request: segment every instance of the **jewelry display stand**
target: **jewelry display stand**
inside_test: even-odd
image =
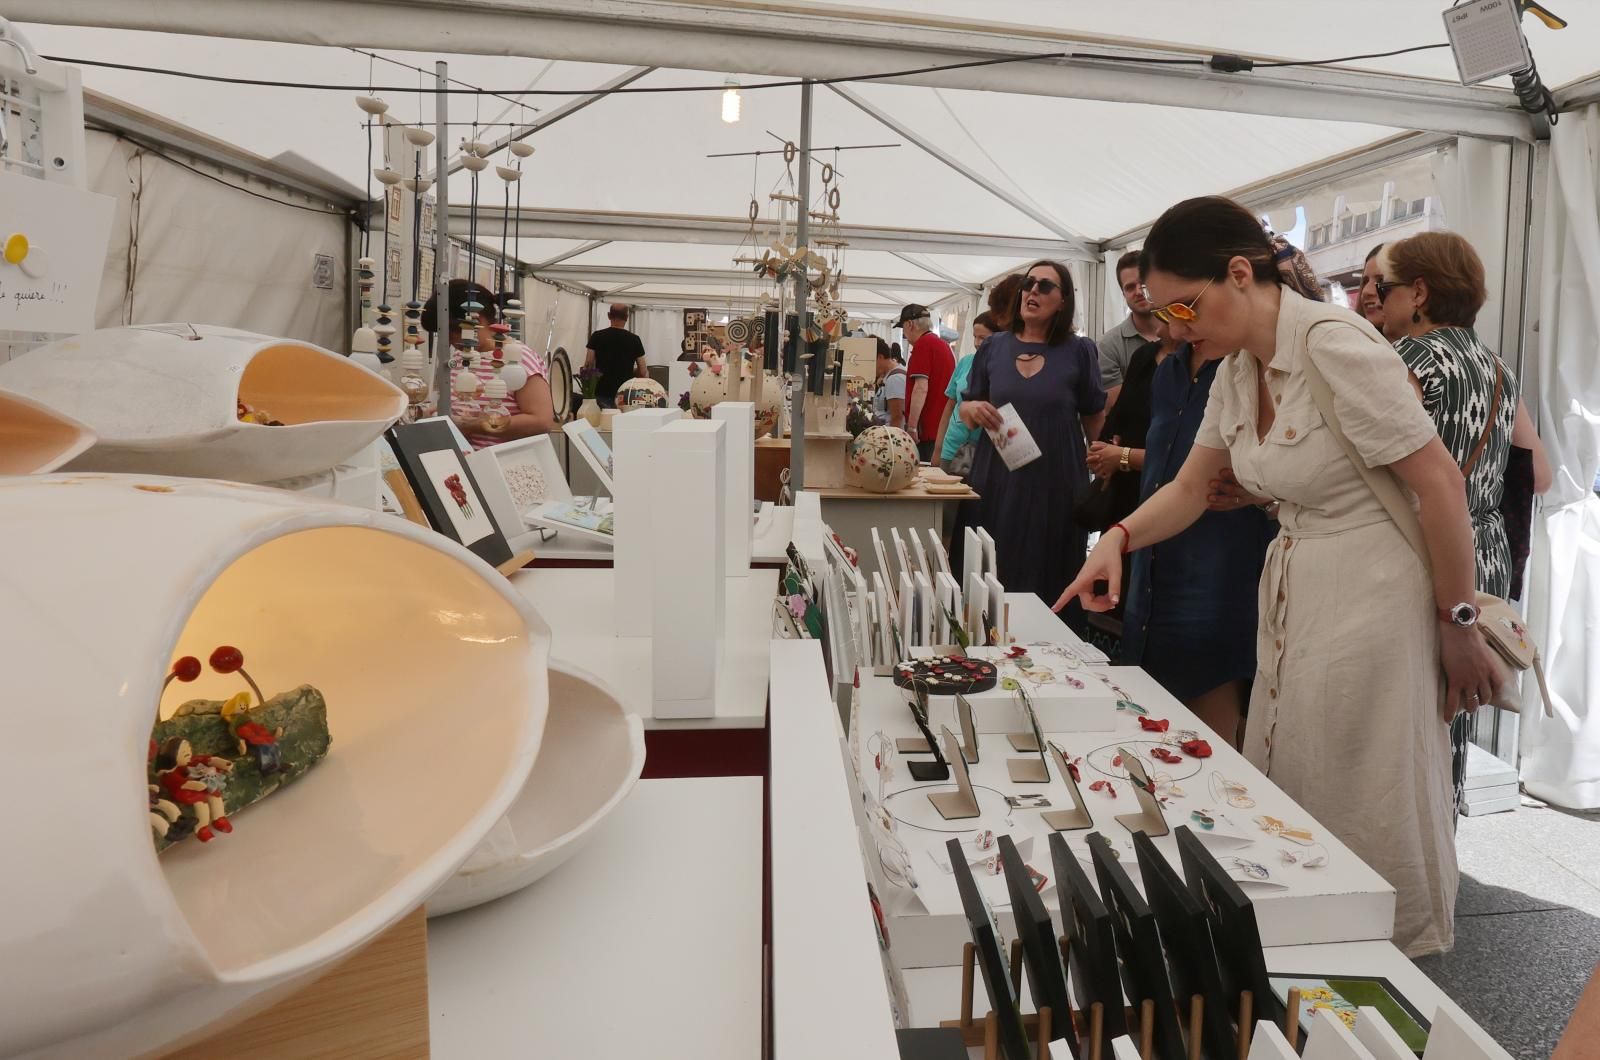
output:
[[[404,1057],[424,1058],[430,1054],[427,961],[427,919],[420,907],[329,972],[265,1010],[213,1036],[165,1055],[164,1060],[211,1060],[222,1055],[234,1060],[274,1060],[281,1057],[338,1057],[342,1060],[391,1060]]]
[[[617,637],[649,637],[653,632],[652,589],[652,567],[658,560],[652,507],[652,434],[667,423],[682,417],[680,410],[645,408],[618,415],[612,419],[612,444],[614,457],[613,498],[614,616]]]
[[[1073,777],[1071,769],[1059,747],[1052,742],[1049,746],[1050,753],[1056,760],[1057,769],[1067,789],[1074,807],[1070,810],[1044,811],[1040,815],[1045,825],[1055,831],[1073,831],[1093,827],[1092,816],[1086,806],[1077,782]]]
[[[968,764],[977,764],[979,760],[979,742],[975,727],[975,721],[971,704],[963,695],[957,693],[954,697],[959,725],[963,738],[962,753]]]
[[[1139,760],[1126,749],[1119,748],[1123,766],[1127,771],[1140,809],[1139,813],[1115,816],[1116,821],[1132,833],[1143,831],[1153,839],[1167,835],[1169,830],[1159,801],[1151,789],[1152,785]]]
[[[726,493],[722,479],[726,426],[723,422],[679,419],[651,433],[652,459],[651,467],[652,531],[658,550],[650,573],[653,622],[652,668],[653,716],[664,720],[715,716],[716,698],[725,645],[725,609],[724,508]]]
[[[957,786],[957,791],[929,794],[928,800],[945,820],[974,818],[980,815],[980,808],[967,771],[965,759],[955,737],[948,728],[941,726],[941,734],[945,755],[953,770]]]
[[[751,513],[754,509],[754,446],[755,404],[748,401],[723,401],[712,407],[712,421],[724,422],[724,478],[726,493],[725,527],[726,571],[729,577],[748,577],[750,569],[753,528]],[[807,469],[815,466],[808,460]]]
[[[1008,774],[1013,783],[1048,783],[1051,778],[1045,753],[1045,742],[1037,718],[1027,694],[1019,687],[1018,694],[1023,712],[1031,731],[1029,741],[1032,746],[1028,749],[1038,753],[1038,758],[1008,758],[1007,763]],[[1016,736],[1011,736],[1012,745],[1020,750]]]

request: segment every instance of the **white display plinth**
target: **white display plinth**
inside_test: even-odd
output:
[[[623,596],[614,609],[618,637],[649,637],[652,633],[652,569],[657,539],[653,516],[653,460],[651,435],[668,423],[681,418],[681,410],[645,408],[618,415],[612,420],[614,544],[615,591]]]
[[[726,574],[730,577],[747,577],[750,569],[753,531],[751,517],[754,506],[754,403],[745,401],[723,401],[712,408],[712,421],[726,424],[723,442],[726,496],[725,527]]]
[[[725,627],[725,511],[724,448],[727,432],[723,422],[679,420],[652,433],[652,513],[655,548],[651,574],[653,625],[652,671],[655,718],[708,718],[716,713],[717,675],[722,663]]]

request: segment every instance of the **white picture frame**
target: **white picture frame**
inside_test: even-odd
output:
[[[501,470],[501,475],[513,502],[525,518],[534,509],[547,502],[573,499],[573,494],[564,472],[553,440],[547,435],[537,435],[503,442],[480,451],[493,455]],[[517,469],[525,467],[536,469],[543,478],[544,489],[542,496],[535,497],[531,495],[532,484],[515,480]]]
[[[512,499],[500,464],[489,448],[466,452],[464,456],[465,463],[472,472],[483,500],[487,504],[490,513],[504,535],[510,538],[526,532],[527,528],[525,516]]]
[[[909,577],[917,569],[912,565],[906,545],[899,528],[891,528],[890,533],[896,559],[899,566],[899,573]]]
[[[873,547],[879,571],[887,582],[892,585],[896,576],[894,568],[889,561],[882,537],[878,528],[872,526],[870,530]]]
[[[929,547],[929,556],[934,565],[934,569],[930,571],[930,576],[936,573],[952,574],[948,553],[937,530],[929,526],[926,531]]]
[[[938,615],[932,583],[924,572],[917,571],[914,580],[917,602],[918,635],[924,646],[945,643],[943,630],[945,626],[942,616]]]
[[[600,483],[611,496],[615,497],[615,487],[612,472],[612,453],[610,447],[595,428],[586,421],[579,419],[562,424],[562,430],[573,443],[572,449],[578,453],[594,472]]]
[[[916,564],[913,573],[920,573],[931,581],[938,570],[930,564],[928,555],[925,549],[921,538],[913,528],[907,531],[912,556]]]

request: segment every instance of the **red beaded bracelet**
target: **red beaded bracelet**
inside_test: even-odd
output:
[[[1120,529],[1124,535],[1124,542],[1121,548],[1121,553],[1124,555],[1128,554],[1131,549],[1131,533],[1123,523],[1117,522],[1112,525],[1108,530],[1116,530]]]

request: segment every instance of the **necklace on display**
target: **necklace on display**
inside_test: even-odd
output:
[[[1208,779],[1208,785],[1213,798],[1220,802],[1224,801],[1234,808],[1246,809],[1255,807],[1255,800],[1248,795],[1247,788],[1242,784],[1230,780],[1219,773],[1212,773]]]

